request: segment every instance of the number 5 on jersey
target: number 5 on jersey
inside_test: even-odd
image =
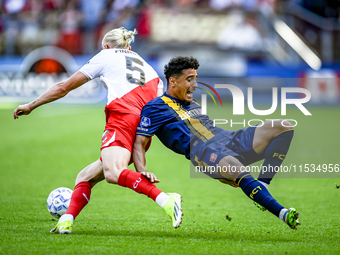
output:
[[[140,67],[143,67],[143,65],[144,65],[142,61],[136,58],[128,57],[126,55],[126,68],[129,70],[134,71],[138,71],[140,74],[140,78],[138,79],[133,77],[132,73],[128,73],[127,72],[126,77],[129,83],[135,84],[140,86],[144,86],[145,84],[145,74],[143,70]],[[139,67],[137,66],[141,66]]]

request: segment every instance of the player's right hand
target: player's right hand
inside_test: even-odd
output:
[[[160,182],[155,175],[156,174],[154,174],[150,172],[141,172],[141,174],[147,178],[151,183],[156,183]]]
[[[19,105],[14,111],[13,115],[14,119],[18,119],[20,115],[26,115],[30,114],[32,110],[30,106],[28,105],[30,104],[26,104],[24,105]]]

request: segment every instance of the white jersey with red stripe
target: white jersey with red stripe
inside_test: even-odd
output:
[[[123,49],[104,49],[96,55],[86,64],[79,70],[81,72],[88,77],[89,80],[99,77],[104,86],[108,91],[106,109],[117,111],[124,113],[130,113],[140,115],[141,110],[146,103],[156,97],[158,88],[163,88],[163,83],[153,68],[142,58],[135,52]]]

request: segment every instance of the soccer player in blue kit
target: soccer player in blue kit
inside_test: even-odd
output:
[[[141,120],[137,130],[133,153],[133,158],[137,172],[146,172],[145,148],[151,136],[155,134],[165,146],[177,153],[182,154],[191,161],[194,166],[202,167],[216,165],[215,169],[224,169],[223,171],[206,173],[210,176],[232,186],[241,188],[244,193],[254,201],[278,217],[292,229],[296,229],[300,224],[298,218],[299,214],[295,208],[284,208],[269,192],[267,187],[275,173],[260,174],[259,179],[255,180],[245,167],[257,161],[264,159],[264,166],[280,166],[288,151],[294,130],[289,126],[289,122],[283,126],[281,122],[266,122],[263,126],[250,127],[236,131],[228,131],[213,125],[213,121],[206,115],[201,115],[201,106],[193,98],[193,93],[197,87],[197,70],[199,66],[197,59],[190,57],[180,57],[172,58],[165,68],[165,74],[167,81],[167,90],[163,95],[152,100],[144,106],[141,115]]]

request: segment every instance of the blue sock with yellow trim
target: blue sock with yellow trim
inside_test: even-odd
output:
[[[278,171],[288,151],[292,139],[294,134],[294,130],[290,130],[282,133],[275,137],[270,143],[267,147],[265,151],[265,159],[262,168],[262,170],[258,177],[258,180],[263,182],[269,184],[275,175]]]
[[[267,189],[259,182],[253,178],[249,172],[243,172],[237,177],[236,182],[241,188],[246,195],[256,202],[263,206],[269,211],[271,212],[278,217],[279,217],[280,210],[285,208],[282,205],[278,203],[276,199],[274,199]]]

